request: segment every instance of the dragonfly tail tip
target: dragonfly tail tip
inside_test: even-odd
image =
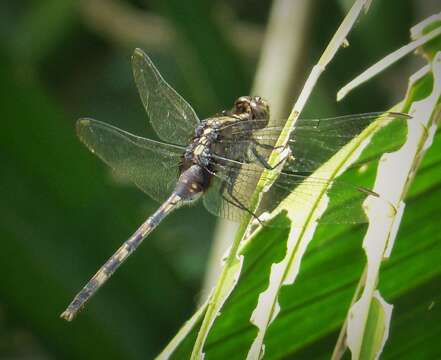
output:
[[[60,319],[61,318],[67,321],[72,321],[76,314],[68,309],[67,309],[60,315]]]

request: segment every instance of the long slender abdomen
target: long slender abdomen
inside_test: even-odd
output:
[[[76,296],[64,312],[60,316],[66,320],[71,321],[86,303],[97,291],[112,275],[116,270],[137,248],[156,226],[160,223],[162,219],[179,206],[181,202],[181,197],[174,191],[171,196],[167,199],[153,215],[147,219],[129,239],[123,243],[119,249],[107,261],[97,272]]]

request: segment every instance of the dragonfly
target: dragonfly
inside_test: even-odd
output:
[[[134,135],[108,124],[88,118],[83,118],[77,121],[77,133],[83,143],[119,175],[130,180],[152,198],[162,204],[116,251],[81,290],[61,315],[65,320],[71,321],[87,302],[167,215],[181,206],[202,199],[205,206],[212,214],[236,221],[248,216],[265,225],[260,216],[288,195],[300,184],[308,184],[307,189],[297,195],[298,200],[307,201],[317,187],[330,183],[337,197],[344,199],[343,211],[331,218],[334,223],[354,223],[365,222],[366,218],[362,211],[355,211],[350,199],[358,196],[378,195],[369,189],[332,180],[315,178],[311,174],[373,121],[407,118],[403,113],[370,113],[318,119],[298,119],[286,146],[280,149],[274,145],[282,130],[283,122],[271,119],[269,103],[260,96],[241,96],[234,103],[232,108],[201,121],[193,109],[163,78],[149,57],[140,49],[135,49],[132,59],[133,74],[143,104],[153,128],[161,141],[154,140]],[[264,208],[253,209],[250,200],[258,182],[265,174],[278,166],[270,166],[268,160],[273,151],[282,151],[289,150],[283,159],[283,171],[279,169],[277,180],[265,195]]]

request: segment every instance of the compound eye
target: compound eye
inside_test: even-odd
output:
[[[243,102],[240,102],[236,103],[236,107],[237,111],[241,112],[245,112],[246,110],[245,102],[241,101]]]

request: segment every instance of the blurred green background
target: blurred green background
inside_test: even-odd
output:
[[[79,117],[90,116],[140,135],[155,138],[138,96],[131,74],[130,55],[135,47],[141,47],[150,55],[168,82],[192,104],[201,118],[230,107],[235,97],[250,93],[272,1],[186,1],[57,0],[0,2],[0,275],[0,359],[147,359],[157,354],[193,312],[198,301],[216,220],[199,205],[181,210],[168,218],[89,304],[84,312],[71,324],[60,320],[59,315],[92,274],[158,205],[132,185],[123,183],[76,139],[74,124]],[[305,114],[319,116],[387,109],[403,96],[408,78],[420,65],[413,57],[403,61],[354,93],[343,104],[335,105],[335,91],[372,63],[408,41],[408,29],[415,23],[440,10],[436,0],[374,1],[369,13],[355,28],[350,39],[350,47],[340,52],[321,80]],[[305,34],[286,34],[286,41],[293,41],[300,36],[306,38],[301,67],[292,89],[292,103],[309,69],[316,61],[353,1],[315,1]]]

